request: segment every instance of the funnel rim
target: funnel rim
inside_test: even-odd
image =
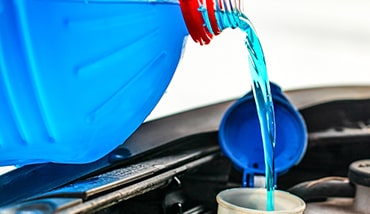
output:
[[[253,193],[262,196],[265,201],[266,197],[266,189],[262,188],[248,188],[238,187],[224,190],[218,193],[216,197],[216,200],[219,206],[236,211],[242,213],[258,213],[260,214],[265,213],[282,214],[286,214],[288,210],[287,209],[271,211],[253,209],[251,208],[241,207],[233,204],[222,198],[226,194],[239,193],[239,194],[243,193],[248,194]],[[274,194],[275,202],[279,199],[283,199],[288,200],[293,204],[295,204],[295,208],[289,209],[289,214],[294,214],[303,213],[306,207],[306,203],[302,199],[295,195],[285,191],[279,190],[274,190]]]

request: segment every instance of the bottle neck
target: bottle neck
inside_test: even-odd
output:
[[[232,28],[243,27],[243,23],[246,23],[240,19],[247,20],[241,9],[245,6],[243,4],[244,0],[180,0],[180,4],[183,16],[187,26],[189,32],[194,41],[200,43],[201,45],[205,44],[209,44],[213,37],[221,33],[224,29],[228,28]]]

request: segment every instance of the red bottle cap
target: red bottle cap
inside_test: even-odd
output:
[[[201,45],[205,44],[209,44],[213,36],[212,34],[217,35],[221,32],[218,26],[217,21],[215,15],[214,0],[180,0],[180,5],[185,22],[189,32],[192,38],[195,42],[199,42]],[[209,31],[204,22],[202,14],[199,10],[200,6],[204,5],[204,1],[206,4],[207,12],[210,23],[213,33],[213,34]]]

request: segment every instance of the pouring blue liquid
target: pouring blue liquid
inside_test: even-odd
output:
[[[275,118],[272,98],[265,60],[262,48],[259,40],[252,26],[245,21],[245,26],[240,28],[247,33],[245,44],[249,52],[249,61],[251,76],[252,76],[254,97],[256,104],[258,116],[261,128],[261,132],[264,150],[265,168],[267,199],[266,210],[270,211],[274,210],[274,203],[273,192],[275,187],[274,174],[274,158],[275,136],[276,129],[275,128]]]
[[[221,10],[216,7],[215,16],[220,30],[227,28],[238,28],[246,33],[245,44],[249,54],[248,60],[252,79],[252,85],[261,131],[264,151],[265,173],[265,184],[267,192],[267,196],[266,211],[274,211],[274,191],[275,187],[274,158],[275,136],[276,129],[275,126],[275,118],[272,97],[263,50],[259,39],[257,36],[253,26],[249,19],[242,13],[234,10],[228,11]],[[207,17],[207,9],[201,6],[199,9],[203,14],[203,18],[208,29],[212,29],[210,21]]]
[[[264,55],[259,39],[256,34],[253,26],[248,18],[240,9],[243,5],[245,1],[227,0],[205,0],[201,1],[193,0],[180,0],[181,9],[190,34],[194,41],[204,44],[208,44],[214,35],[218,35],[222,31],[227,28],[238,28],[246,33],[245,44],[249,54],[248,60],[252,79],[252,85],[263,144],[265,168],[265,172],[267,196],[266,210],[270,211],[274,211],[274,192],[275,184],[274,159],[275,135],[275,117],[271,92]]]
[[[275,187],[274,174],[274,157],[275,135],[275,121],[273,105],[271,93],[269,86],[268,76],[267,75],[265,62],[263,57],[263,53],[259,42],[257,37],[255,37],[255,32],[249,28],[248,36],[245,43],[250,53],[250,61],[249,61],[253,84],[253,91],[257,109],[260,124],[263,143],[265,164],[266,187],[267,193],[267,199],[266,210],[270,211],[274,211],[274,203],[273,192]]]

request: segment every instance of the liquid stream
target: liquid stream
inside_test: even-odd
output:
[[[264,151],[265,171],[267,196],[266,211],[274,211],[274,197],[273,192],[275,188],[274,158],[275,136],[275,118],[272,98],[264,55],[259,39],[256,34],[253,26],[247,17],[243,13],[236,11],[224,11],[216,9],[215,13],[219,28],[222,30],[226,28],[238,28],[247,34],[245,41],[245,45],[249,53],[249,63],[252,80],[253,81],[252,86],[260,125]],[[208,25],[208,29],[211,29],[210,23],[206,21],[205,25]]]

